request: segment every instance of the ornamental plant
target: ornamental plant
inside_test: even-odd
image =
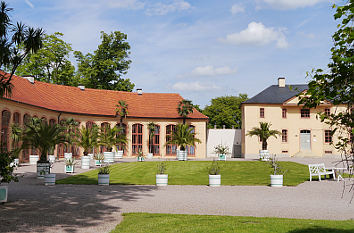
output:
[[[221,144],[218,145],[213,148],[216,150],[214,150],[216,154],[221,154],[219,155],[223,154],[225,155],[230,154],[229,149],[230,148],[226,145],[224,146]]]
[[[262,150],[267,150],[267,145],[268,145],[267,141],[270,137],[274,136],[273,137],[277,138],[277,135],[282,134],[277,130],[272,130],[270,129],[271,125],[271,123],[263,122],[259,122],[260,125],[261,126],[252,128],[252,130],[248,131],[247,137],[248,136],[257,136],[259,137],[261,142],[262,142]]]
[[[110,171],[109,166],[103,166],[105,167],[101,167],[99,170],[98,174],[110,174]]]
[[[210,167],[208,167],[209,176],[210,175],[219,175],[220,173],[221,168],[220,168],[219,164],[216,160],[212,160],[214,161],[212,162]]]
[[[157,174],[165,174],[165,173],[167,169],[166,163],[162,161],[163,162],[159,162],[157,165]]]

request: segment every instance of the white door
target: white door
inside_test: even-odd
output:
[[[300,150],[303,151],[310,151],[311,149],[311,134],[310,130],[301,130],[300,133]]]

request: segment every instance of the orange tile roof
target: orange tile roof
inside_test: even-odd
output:
[[[89,115],[111,116],[115,116],[115,106],[119,100],[124,100],[128,105],[128,117],[159,118],[181,118],[177,112],[178,102],[183,99],[179,94],[171,93],[143,93],[141,96],[134,92],[128,92],[107,90],[93,89],[86,88],[85,90],[81,90],[77,87],[59,85],[36,81],[32,85],[27,79],[20,77],[14,75],[11,82],[14,86],[10,100],[43,108],[59,112]],[[206,116],[194,109],[194,112],[188,116],[188,118],[199,119],[209,119]]]

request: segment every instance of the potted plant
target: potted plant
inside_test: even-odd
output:
[[[271,183],[270,186],[273,187],[282,187],[283,185],[283,176],[285,172],[284,172],[280,166],[280,164],[276,157],[276,155],[275,155],[269,159],[269,164],[272,169],[272,173],[270,176]]]
[[[117,129],[116,137],[117,143],[115,146],[116,147],[115,158],[115,159],[119,159],[123,158],[124,150],[127,142],[127,138],[125,133],[123,127],[119,126]]]
[[[220,171],[220,167],[217,161],[213,160],[210,167],[208,168],[209,174],[209,186],[212,187],[217,187],[221,185],[221,178]]]
[[[9,183],[12,181],[18,182],[18,178],[17,176],[13,174],[14,168],[15,167],[10,166],[10,163],[14,160],[15,156],[12,152],[0,152],[0,203],[5,202],[7,202],[8,192],[8,186],[4,185],[4,183]]]
[[[192,128],[187,125],[183,124],[176,124],[176,129],[173,133],[171,139],[166,143],[169,144],[176,145],[180,148],[177,152],[177,159],[180,160],[187,160],[187,154],[186,147],[189,146],[195,146],[196,143],[201,143],[201,141],[197,138],[196,138]]]
[[[222,160],[226,161],[227,154],[230,154],[229,149],[229,147],[227,145],[223,146],[224,145],[220,144],[214,147],[215,151],[215,152],[218,156],[218,160]]]
[[[76,162],[74,158],[70,158],[72,159],[65,159],[65,173],[74,173],[74,170]]]
[[[126,138],[122,136],[118,136],[117,134],[118,130],[116,126],[112,128],[108,125],[104,127],[101,127],[100,132],[98,138],[99,138],[99,142],[98,144],[102,146],[106,146],[107,152],[104,152],[104,156],[105,158],[104,162],[109,163],[114,162],[114,155],[112,151],[113,147],[114,146],[120,143],[126,143]]]
[[[116,116],[119,116],[120,118],[118,134],[124,135],[126,141],[126,136],[123,129],[123,118],[126,118],[128,114],[128,104],[123,100],[119,100],[115,110],[116,114]],[[124,153],[123,148],[125,147],[126,143],[120,143],[120,149],[119,146],[116,146],[117,148],[116,158],[122,158]]]
[[[49,174],[45,174],[44,177],[44,184],[47,186],[55,185],[56,179],[56,175],[55,173],[51,173]]]
[[[66,159],[71,159],[72,157],[72,146],[75,145],[76,141],[77,132],[79,124],[80,123],[76,121],[72,118],[68,118],[67,120],[63,121],[62,126],[66,140],[65,146],[66,146],[64,157]]]
[[[67,142],[63,133],[63,128],[56,124],[54,125],[50,125],[45,121],[40,120],[34,117],[30,122],[26,124],[26,127],[23,133],[22,140],[23,141],[22,148],[31,148],[33,147],[38,149],[40,153],[40,159],[37,163],[37,178],[44,178],[43,172],[40,171],[45,170],[44,174],[49,174],[51,165],[47,158],[49,150],[54,147],[58,144]]]
[[[154,150],[153,146],[153,142],[155,134],[156,128],[156,124],[152,122],[150,122],[150,124],[149,122],[147,126],[149,133],[148,143],[149,149],[149,153],[147,154],[147,158],[151,159],[152,157],[153,159],[153,152],[154,154],[153,150]]]
[[[84,149],[83,154],[81,158],[81,168],[84,169],[89,169],[90,167],[90,156],[88,155],[91,148],[97,146],[98,135],[98,131],[97,126],[95,126],[91,128],[87,128],[83,125],[78,131],[76,136],[74,140],[75,144],[83,148]]]
[[[254,127],[252,130],[248,131],[248,136],[258,136],[260,140],[262,143],[262,150],[259,151],[260,160],[263,161],[268,161],[269,159],[269,152],[267,149],[267,145],[268,145],[267,141],[269,137],[273,136],[273,137],[277,138],[277,135],[281,134],[279,131],[270,129],[271,125],[270,123],[264,122],[258,122],[260,123],[260,127]]]
[[[165,162],[162,162],[158,163],[157,167],[156,182],[156,186],[167,186],[168,184],[168,174],[165,174],[166,170],[166,166]]]
[[[95,162],[95,166],[100,166],[101,167],[102,166],[102,162],[104,159],[104,155],[100,153],[99,153],[94,156]]]
[[[145,159],[145,157],[142,151],[140,150],[139,150],[137,158],[138,162],[143,162]]]
[[[14,157],[13,165],[16,167],[18,167],[19,163],[19,156],[21,151],[20,144],[21,139],[23,131],[21,127],[17,124],[12,124],[11,127],[11,133],[12,145],[12,149]]]
[[[98,176],[98,185],[109,185],[109,182],[110,170],[108,166],[104,166],[99,169]]]

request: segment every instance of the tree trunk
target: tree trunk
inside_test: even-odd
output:
[[[186,118],[183,118],[183,123],[185,126],[186,120]]]
[[[262,142],[262,150],[267,150],[267,141],[265,140],[263,141]]]

